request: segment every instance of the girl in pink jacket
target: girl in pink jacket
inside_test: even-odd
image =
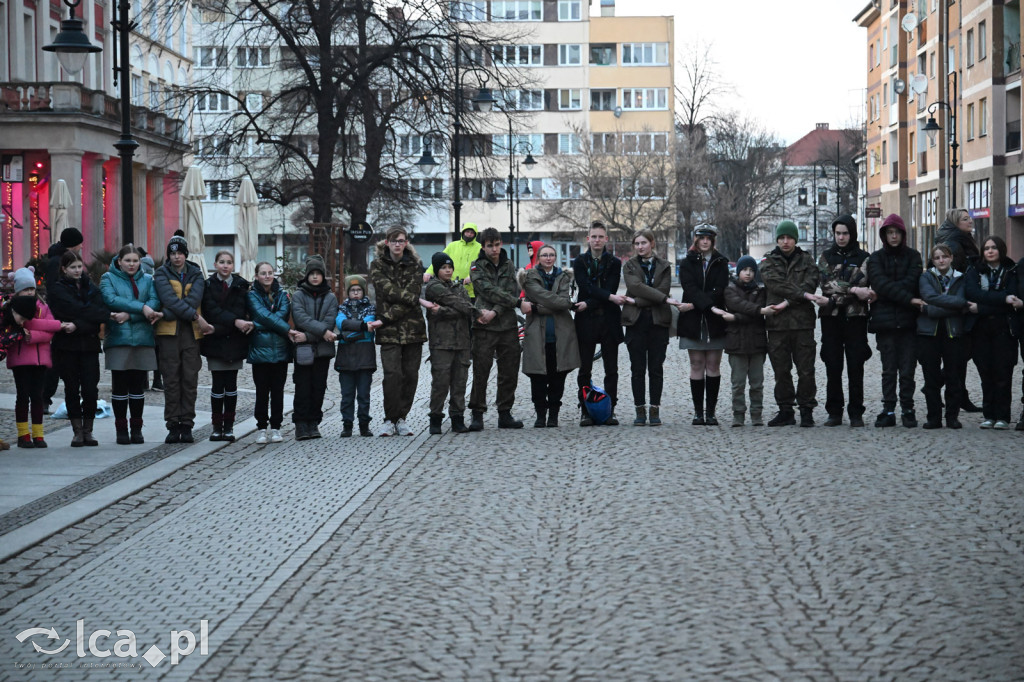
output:
[[[54,334],[62,331],[62,323],[54,319],[47,305],[36,298],[36,282],[33,268],[22,268],[10,275],[14,282],[14,297],[3,306],[2,321],[6,337],[10,339],[7,349],[7,365],[14,375],[17,396],[15,408],[18,439],[18,446],[24,448],[45,448],[43,425],[44,404],[43,393],[45,370],[51,366],[50,341]],[[19,327],[21,331],[20,338],[10,332],[17,332]],[[29,427],[29,417],[31,411],[31,433]],[[34,306],[27,303],[24,299],[30,299]]]

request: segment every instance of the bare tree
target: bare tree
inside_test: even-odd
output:
[[[199,48],[199,77],[187,94],[187,105],[202,109],[213,103],[223,115],[202,117],[210,126],[198,132],[197,153],[207,165],[220,162],[228,177],[252,176],[264,198],[288,207],[297,201],[310,207],[297,213],[318,223],[331,223],[339,211],[352,223],[410,214],[425,205],[419,199],[443,200],[441,180],[409,180],[421,174],[414,164],[426,140],[436,154],[446,148],[456,96],[465,111],[472,110],[471,100],[477,89],[453,82],[453,43],[461,40],[460,60],[488,72],[488,87],[515,88],[525,83],[518,70],[491,63],[492,50],[515,36],[474,33],[472,24],[455,21],[445,0],[406,0],[399,5],[383,6],[370,0],[252,0],[241,4],[225,0],[200,0],[198,9],[211,45]],[[486,155],[490,150],[483,135],[474,143],[471,117],[466,117],[466,137],[474,154]],[[222,69],[203,70],[203,66],[224,67],[230,59],[236,68],[233,81],[224,83]],[[359,264],[365,260],[358,254],[351,260]]]
[[[757,220],[773,213],[784,200],[782,189],[783,184],[785,147],[778,138],[755,121],[734,112],[717,117],[710,126],[708,145],[711,173],[707,178],[705,186],[714,222],[719,229],[718,250],[732,259],[748,252],[748,239],[751,228]]]
[[[589,133],[586,129],[575,127],[572,136],[578,143],[577,148],[556,156],[552,164],[552,174],[561,198],[542,202],[541,220],[566,222],[581,231],[595,220],[600,220],[609,226],[614,237],[625,238],[636,229],[645,228],[653,230],[662,240],[669,229],[674,227],[675,213],[675,199],[679,191],[679,179],[674,171],[672,154],[673,140],[668,132],[623,132]]]

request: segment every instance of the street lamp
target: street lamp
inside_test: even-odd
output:
[[[112,23],[115,30],[113,35],[115,51],[113,69],[115,87],[120,73],[121,125],[121,139],[114,144],[120,155],[122,228],[122,245],[134,242],[132,157],[139,144],[132,136],[131,128],[129,35],[137,24],[129,19],[131,8],[130,0],[119,0]],[[101,47],[92,45],[82,29],[84,23],[75,17],[75,8],[80,4],[80,0],[62,0],[70,9],[69,19],[61,22],[60,30],[54,42],[43,47],[44,51],[55,52],[61,64],[69,74],[74,75],[81,71],[88,54],[102,51]],[[116,43],[120,35],[120,46]]]
[[[524,141],[513,142],[513,119],[509,117],[508,145],[509,161],[509,168],[507,196],[510,223],[509,228],[512,240],[512,248],[514,265],[518,268],[518,251],[517,247],[518,221],[517,217],[520,193],[519,188],[519,181],[520,177],[518,171],[519,162],[514,160],[515,151],[522,145],[526,148],[527,154],[523,164],[529,167],[537,164],[532,154],[532,144]],[[516,215],[512,212],[515,207]]]
[[[932,113],[938,108],[943,107],[947,109],[950,129],[950,141],[949,145],[951,152],[950,158],[951,172],[950,208],[957,208],[957,197],[956,184],[958,161],[958,150],[956,117],[957,95],[957,72],[953,70],[950,74],[953,78],[953,87],[951,93],[951,104],[941,100],[933,103],[928,107],[929,117],[924,128],[928,136],[930,144],[935,144],[937,133],[942,129],[938,124]]]
[[[813,208],[813,254],[814,262],[817,263],[818,257],[818,235],[817,212],[819,201],[817,189],[817,182],[819,178],[824,179],[828,179],[824,166],[815,162],[813,166],[812,178]]]
[[[453,128],[451,150],[453,169],[453,199],[452,203],[456,233],[461,232],[461,182],[460,143],[463,108],[463,76],[469,73],[478,72],[478,92],[472,101],[481,112],[489,112],[497,101],[491,89],[487,87],[489,76],[484,70],[472,68],[463,73],[460,68],[462,57],[459,32],[456,32],[454,43],[454,87]],[[429,148],[425,143],[422,157],[415,163],[422,168],[438,165],[430,152]]]

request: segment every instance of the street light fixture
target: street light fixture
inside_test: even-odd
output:
[[[814,262],[817,263],[818,257],[818,243],[819,235],[818,231],[817,214],[819,199],[817,189],[817,183],[818,179],[827,179],[828,177],[823,165],[819,165],[816,161],[813,167],[812,179],[813,207],[813,254]]]
[[[112,24],[115,30],[113,37],[115,50],[113,70],[115,87],[120,74],[121,124],[121,139],[114,144],[120,155],[122,226],[122,244],[132,243],[134,238],[133,175],[132,157],[139,144],[132,136],[130,126],[131,121],[129,35],[138,24],[129,19],[131,8],[130,0],[118,0]],[[61,64],[70,75],[81,72],[88,54],[102,51],[101,47],[92,45],[82,29],[84,23],[75,17],[74,9],[79,5],[81,0],[62,0],[70,9],[69,19],[61,22],[61,29],[53,43],[42,47],[44,51],[55,52]],[[118,36],[121,42],[118,47]]]
[[[513,121],[509,115],[508,142],[509,166],[508,185],[506,193],[508,202],[510,223],[509,227],[512,243],[513,263],[518,268],[518,244],[519,222],[518,218],[520,195],[519,182],[521,178],[519,171],[519,162],[514,159],[515,153],[520,147],[524,147],[528,153],[522,164],[531,167],[538,164],[532,155],[532,144],[522,140],[513,142]]]
[[[937,109],[943,106],[948,112],[950,135],[949,147],[951,151],[950,155],[951,173],[950,208],[957,208],[957,198],[956,183],[958,163],[958,150],[956,118],[957,94],[957,72],[953,70],[950,74],[953,79],[953,87],[951,93],[951,104],[944,101],[937,101],[928,106],[929,117],[923,129],[927,134],[930,144],[935,144],[937,137],[937,133],[942,130],[932,113]]]

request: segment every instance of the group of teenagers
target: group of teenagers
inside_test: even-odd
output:
[[[816,318],[821,322],[821,356],[826,368],[826,426],[842,425],[844,408],[851,426],[864,426],[864,363],[872,356],[867,334],[874,334],[882,365],[882,408],[874,426],[918,426],[914,406],[916,365],[922,364],[928,428],[961,428],[960,411],[975,411],[964,386],[970,358],[981,377],[983,428],[1010,429],[1012,377],[1022,336],[1023,284],[1001,238],[992,235],[978,248],[967,210],[950,210],[927,260],[907,244],[904,222],[894,213],[881,222],[882,248],[869,254],[858,246],[855,219],[845,215],[832,222],[834,242],[817,261],[797,246],[798,226],[786,219],[775,228],[776,247],[760,262],[741,256],[731,277],[728,260],[715,249],[717,227],[700,224],[679,267],[680,299],[671,297],[672,267],[655,253],[655,234],[643,229],[632,237],[633,256],[623,261],[607,250],[608,232],[600,221],[589,226],[586,248],[566,270],[557,266],[557,249],[540,241],[530,243],[531,264],[518,271],[505,251],[500,231],[471,224],[424,268],[403,227],[391,228],[377,245],[368,277],[346,276],[343,302],[335,298],[320,255],[306,258],[304,276],[289,296],[269,262],[258,263],[253,284],[235,273],[232,252],[218,251],[210,277],[188,259],[188,242],[179,231],[168,243],[165,262],[147,274],[145,252],[130,244],[119,250],[97,287],[84,269],[79,230],[67,229],[46,273],[46,301],[37,296],[35,271],[25,267],[12,273],[13,295],[2,305],[0,344],[16,382],[18,447],[46,447],[43,426],[48,372],[63,381],[73,447],[98,445],[93,433],[102,352],[112,383],[111,396],[118,444],[141,443],[147,372],[158,371],[164,382],[166,443],[193,442],[199,372],[205,355],[211,375],[211,440],[234,441],[238,370],[250,363],[256,390],[257,443],[280,442],[287,367],[293,366],[295,439],[318,438],[331,361],[340,379],[343,437],[371,435],[370,390],[379,348],[384,414],[377,436],[413,435],[406,420],[414,402],[424,343],[428,345],[431,382],[429,405],[430,433],[441,434],[446,402],[453,432],[482,431],[492,368],[496,363],[497,428],[523,428],[512,412],[520,371],[529,377],[536,427],[558,427],[567,374],[578,369],[579,426],[596,425],[585,404],[595,357],[603,359],[605,393],[613,409],[598,422],[616,426],[619,344],[628,348],[636,426],[660,426],[664,363],[674,316],[680,348],[688,350],[694,426],[716,426],[722,352],[730,356],[733,426],[763,425],[764,359],[772,363],[778,412],[767,425],[814,425]],[[469,367],[473,366],[469,423],[465,419]],[[1024,412],[1015,428],[1024,431]]]

